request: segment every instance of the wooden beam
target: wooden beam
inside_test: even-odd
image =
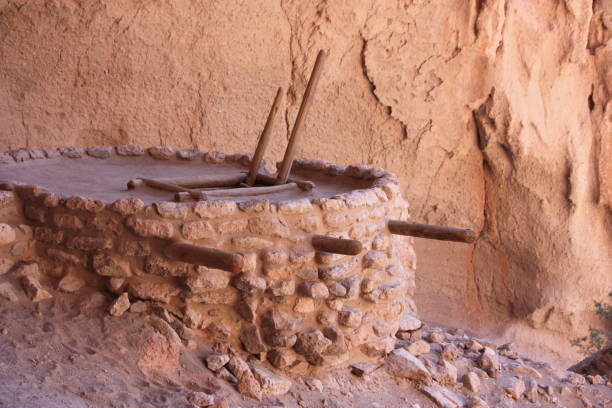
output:
[[[165,248],[164,254],[170,259],[202,266],[210,268],[219,269],[235,273],[241,272],[244,260],[242,255],[237,253],[199,246],[184,242],[173,242]]]
[[[295,183],[290,183],[282,185],[261,187],[251,187],[231,189],[227,189],[213,190],[202,192],[202,199],[229,197],[237,197],[254,196],[267,194],[271,194],[288,191],[295,191],[299,192],[300,190]]]
[[[176,185],[185,188],[199,188],[222,187],[236,186],[245,181],[246,179],[246,173],[239,173],[235,174],[215,174],[196,176],[183,177],[165,178],[156,178],[151,180],[158,182]]]
[[[431,239],[469,243],[473,243],[476,240],[477,236],[475,232],[469,229],[463,229],[441,226],[416,223],[417,222],[411,222],[395,220],[388,220],[388,229],[393,234]]]
[[[327,54],[321,49],[318,54],[308,83],[292,131],[284,156],[281,167],[278,173],[276,184],[283,184],[287,182],[296,152],[304,122],[308,109],[312,102],[315,89],[321,74],[323,63]]]
[[[263,157],[270,140],[271,132],[274,119],[279,109],[282,98],[283,89],[279,87],[262,133],[258,141],[257,147],[252,160],[246,184],[252,187],[255,182],[257,174],[258,174]]]
[[[338,254],[351,255],[357,255],[362,252],[364,248],[362,243],[360,241],[347,239],[334,238],[321,235],[313,235],[311,241],[313,247],[318,251],[320,251]]]

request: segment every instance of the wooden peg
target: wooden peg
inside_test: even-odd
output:
[[[235,273],[242,271],[244,259],[242,255],[237,253],[199,246],[184,242],[172,242],[166,248],[164,254],[170,259],[202,266],[210,268],[219,269]]]
[[[334,238],[321,235],[313,235],[311,241],[313,247],[318,251],[348,255],[357,255],[362,252],[364,248],[362,243],[360,241],[347,239]]]
[[[302,102],[300,106],[284,156],[281,167],[276,180],[276,184],[283,184],[287,182],[296,152],[304,122],[308,109],[312,102],[314,92],[319,79],[326,54],[322,49],[319,52],[308,83],[306,88]]]
[[[262,133],[259,138],[257,146],[250,168],[246,184],[250,186],[254,184],[264,156],[265,151],[269,143],[274,119],[279,109],[282,98],[283,91],[281,87],[279,87]]]
[[[472,243],[476,240],[477,236],[475,232],[469,229],[463,229],[441,226],[416,223],[417,222],[411,222],[395,220],[388,220],[388,229],[393,234],[431,239],[469,243]]]

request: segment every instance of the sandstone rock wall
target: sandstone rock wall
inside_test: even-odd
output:
[[[417,241],[421,261],[416,282],[421,314],[439,322],[485,330],[511,328],[510,337],[536,333],[556,350],[567,352],[567,339],[585,331],[594,298],[603,297],[611,285],[612,254],[612,120],[610,110],[611,56],[610,33],[612,6],[604,0],[532,2],[506,0],[363,2],[290,1],[210,2],[73,1],[24,2],[0,0],[0,149],[133,143],[242,152],[253,149],[278,85],[286,89],[284,113],[274,128],[271,159],[280,159],[317,51],[324,48],[330,53],[305,129],[301,155],[343,163],[363,162],[386,168],[400,175],[413,220],[473,228],[482,234],[474,247]]]

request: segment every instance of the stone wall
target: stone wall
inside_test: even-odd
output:
[[[370,180],[371,187],[330,197],[273,202],[264,199],[240,201],[157,202],[147,206],[138,198],[123,198],[111,203],[79,196],[65,197],[37,186],[14,185],[15,198],[9,192],[4,195],[7,209],[23,210],[23,219],[2,218],[6,245],[13,245],[3,259],[19,268],[37,269],[37,274],[12,273],[34,301],[44,300],[56,289],[71,292],[86,286],[103,288],[119,296],[111,308],[111,314],[120,314],[138,300],[159,304],[181,319],[189,328],[199,330],[213,341],[227,341],[249,353],[266,356],[277,368],[287,368],[304,361],[316,366],[383,357],[392,350],[396,334],[420,328],[414,301],[416,259],[410,239],[391,235],[386,227],[386,219],[408,219],[408,204],[402,197],[395,176],[388,172],[361,165],[339,166],[318,160],[299,159],[294,163],[295,169]],[[165,255],[164,249],[174,240],[240,253],[245,267],[238,274],[170,260]],[[20,170],[15,161],[35,160],[39,155],[57,160],[77,160],[86,154],[102,159],[127,152],[136,159],[146,151],[136,144],[115,147],[67,148],[58,151],[14,150],[4,155],[4,162],[13,162],[15,171]],[[362,241],[365,250],[358,256],[339,255],[314,250],[311,243],[312,234]],[[248,165],[248,155],[228,156],[221,153],[191,151],[190,160],[239,160]],[[149,148],[149,155],[162,160],[185,155],[169,147]],[[29,240],[15,243],[11,234],[23,230],[29,232]],[[31,246],[28,258],[18,257],[26,250],[14,251],[21,245]],[[41,279],[49,281],[50,289],[42,288]]]

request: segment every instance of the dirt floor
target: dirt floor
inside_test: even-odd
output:
[[[0,300],[0,407],[46,407],[196,407],[189,400],[194,392],[203,392],[215,395],[221,406],[248,407],[255,406],[280,407],[442,407],[421,390],[425,385],[391,375],[383,365],[371,374],[364,377],[353,376],[348,368],[329,371],[316,380],[308,376],[306,372],[281,374],[292,381],[290,392],[280,396],[266,396],[259,402],[239,394],[231,384],[215,376],[201,360],[211,352],[210,343],[198,336],[182,345],[170,342],[151,325],[147,314],[127,312],[122,317],[111,317],[107,311],[111,297],[100,292],[85,290],[76,295],[55,294],[53,299],[32,303],[19,293],[19,300],[12,302]],[[502,366],[506,368],[517,362],[535,367],[541,375],[531,401],[525,398],[513,399],[496,385],[502,377],[484,379],[478,395],[492,407],[611,407],[612,394],[610,385],[573,384],[562,378],[568,373],[560,369],[514,357],[513,362],[502,356]],[[475,406],[472,393],[459,383],[446,386],[461,403],[447,406]],[[458,358],[455,363],[461,376],[462,366]],[[461,337],[461,333],[455,330],[455,335]]]

